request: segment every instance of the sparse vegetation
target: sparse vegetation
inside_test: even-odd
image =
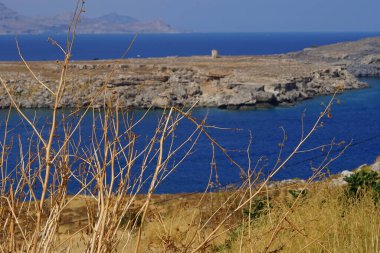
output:
[[[364,195],[372,194],[375,202],[377,203],[380,198],[380,178],[379,174],[375,171],[373,171],[369,168],[363,168],[358,171],[344,179],[348,184],[348,188],[346,194],[348,198],[355,200],[360,200]]]

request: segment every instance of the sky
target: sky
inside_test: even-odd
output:
[[[108,0],[86,0],[86,16],[91,17],[99,16],[114,12],[134,17],[140,20],[150,20],[161,19],[174,27],[185,31],[202,32],[380,32],[380,0]],[[35,16],[51,16],[63,12],[72,11],[77,0],[0,0],[9,7],[24,15]]]

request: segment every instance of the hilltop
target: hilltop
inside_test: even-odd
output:
[[[35,17],[23,16],[16,11],[9,8],[1,2],[0,4],[0,35],[29,34],[39,34],[50,33],[57,34],[66,33],[72,15],[69,13],[64,13],[51,17]],[[111,33],[162,33],[175,32],[175,29],[161,20],[145,21],[140,21],[132,17],[115,13],[111,13],[100,17],[92,18],[84,16],[81,19],[78,28],[78,33],[88,34]]]

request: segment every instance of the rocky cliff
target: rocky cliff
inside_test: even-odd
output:
[[[360,82],[343,67],[320,63],[305,64],[285,57],[274,56],[264,57],[224,57],[213,59],[209,57],[164,58],[109,61],[72,62],[69,67],[68,86],[63,96],[61,106],[68,107],[82,107],[91,104],[95,107],[100,107],[104,105],[104,98],[122,107],[142,108],[153,107],[160,108],[173,105],[180,106],[191,106],[195,104],[200,107],[241,108],[252,108],[290,104],[319,95],[332,93],[338,89],[352,89],[365,87],[365,84]],[[0,63],[0,74],[10,89],[17,103],[22,107],[51,107],[53,103],[53,97],[47,90],[40,87],[21,63]],[[44,83],[52,89],[56,91],[60,65],[54,62],[33,62],[32,67]],[[10,100],[2,86],[0,86],[0,107],[6,107],[10,106]]]
[[[175,57],[125,60],[72,62],[69,67],[68,85],[63,97],[61,107],[82,107],[90,104],[95,107],[104,106],[104,99],[122,107],[138,108],[175,106],[190,106],[232,108],[252,108],[290,104],[319,95],[330,94],[338,90],[362,88],[367,86],[355,78],[355,76],[380,76],[380,38],[369,38],[360,41],[336,44],[283,55],[265,56],[205,57]],[[3,62],[0,66],[0,74],[10,89],[17,103],[22,107],[52,107],[54,97],[47,91],[40,87],[21,63]],[[52,90],[56,90],[60,71],[60,63],[52,62],[32,62],[32,67],[35,72]],[[0,107],[10,107],[10,100],[3,87],[0,85]]]

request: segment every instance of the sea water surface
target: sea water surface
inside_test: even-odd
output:
[[[380,33],[186,33],[182,34],[139,34],[127,56],[131,58],[137,58],[177,56],[209,55],[212,49],[217,49],[221,55],[256,55],[285,53],[305,49],[303,48],[319,46],[346,41],[352,41],[368,37],[379,36]],[[129,47],[135,36],[131,34],[124,35],[77,35],[72,54],[72,59],[77,60],[110,59],[120,58]],[[22,54],[26,60],[56,60],[64,58],[62,53],[58,47],[51,44],[48,40],[49,36],[63,46],[65,45],[66,37],[63,35],[47,35],[21,35],[17,37]],[[20,59],[15,42],[16,36],[0,36],[0,61],[12,61]]]
[[[261,159],[259,166],[267,174],[276,163],[285,131],[287,137],[280,159],[285,159],[294,149],[301,137],[302,127],[308,132],[332,96],[322,96],[288,107],[280,107],[258,110],[236,111],[223,110],[214,108],[193,109],[192,116],[200,120],[207,116],[207,125],[229,129],[208,128],[210,135],[228,151],[232,158],[246,169],[249,165],[247,150],[252,137],[249,155],[252,168]],[[331,112],[331,117],[323,120],[323,127],[319,127],[302,149],[306,150],[333,142],[349,144],[347,150],[335,161],[328,166],[329,172],[334,173],[348,169],[353,169],[365,163],[372,163],[380,153],[380,78],[368,78],[360,80],[368,83],[370,88],[345,92],[336,99]],[[211,171],[218,172],[220,185],[224,186],[240,182],[240,171],[225,156],[221,151],[215,149],[215,164],[212,155],[212,146],[207,137],[203,136],[198,140],[194,150],[175,172],[169,176],[157,190],[158,193],[198,192],[204,190],[207,186]],[[309,153],[301,153],[292,158],[280,172],[275,176],[275,180],[294,178],[308,178],[326,156],[328,150],[319,148]],[[277,35],[266,41],[272,41],[272,45],[282,45],[267,51],[246,50],[241,54],[260,54],[286,52],[314,44],[323,43],[316,38],[331,38],[326,43],[333,40],[338,41],[343,40],[342,34],[312,35],[313,39],[307,40],[304,34],[281,34],[285,41],[297,41],[293,44],[279,43]],[[137,148],[141,150],[155,127],[162,113],[160,110],[150,112],[142,122],[134,130],[139,137]],[[27,143],[31,130],[15,111],[12,111],[8,126],[15,141],[19,138]],[[23,110],[31,118],[35,118],[40,130],[44,127],[45,134],[49,126],[45,124],[51,116],[51,111],[46,109]],[[84,136],[81,140],[83,146],[90,145],[90,137],[92,118],[89,114],[85,118],[80,131]],[[175,138],[179,141],[185,139],[194,128],[193,123],[185,121],[177,130]],[[216,42],[226,45],[225,52],[232,55],[242,42],[238,40],[228,46],[222,38],[216,39],[219,35],[212,35]],[[4,132],[6,117],[9,110],[0,110],[0,135]],[[205,52],[209,50],[209,40],[202,37],[207,35],[198,35],[197,43],[204,46]],[[16,155],[10,155],[8,165],[9,169],[20,161]],[[197,53],[201,54],[203,49],[195,47],[194,51],[187,51],[186,47],[182,47],[182,52],[186,52],[190,55]],[[331,151],[330,157],[337,155],[345,145],[341,145]],[[344,39],[348,40],[363,36],[359,34],[348,34]],[[136,119],[143,115],[144,111],[137,110],[132,113]],[[75,192],[78,188],[74,183],[70,188],[70,192]],[[31,53],[28,57],[35,60],[44,60],[35,56]],[[156,46],[167,43],[157,38]],[[253,40],[249,48],[254,48],[257,43]],[[158,57],[158,47],[147,52],[156,52]],[[6,39],[0,37],[0,47]],[[88,59],[88,55],[82,55],[79,59]],[[103,58],[96,49],[92,48],[97,55]],[[46,59],[51,59],[51,55],[46,53]],[[244,42],[248,39],[241,35]],[[179,161],[180,155],[174,159]],[[108,58],[114,58],[111,53]],[[39,40],[39,36],[32,39]],[[107,38],[102,36],[102,41]]]

